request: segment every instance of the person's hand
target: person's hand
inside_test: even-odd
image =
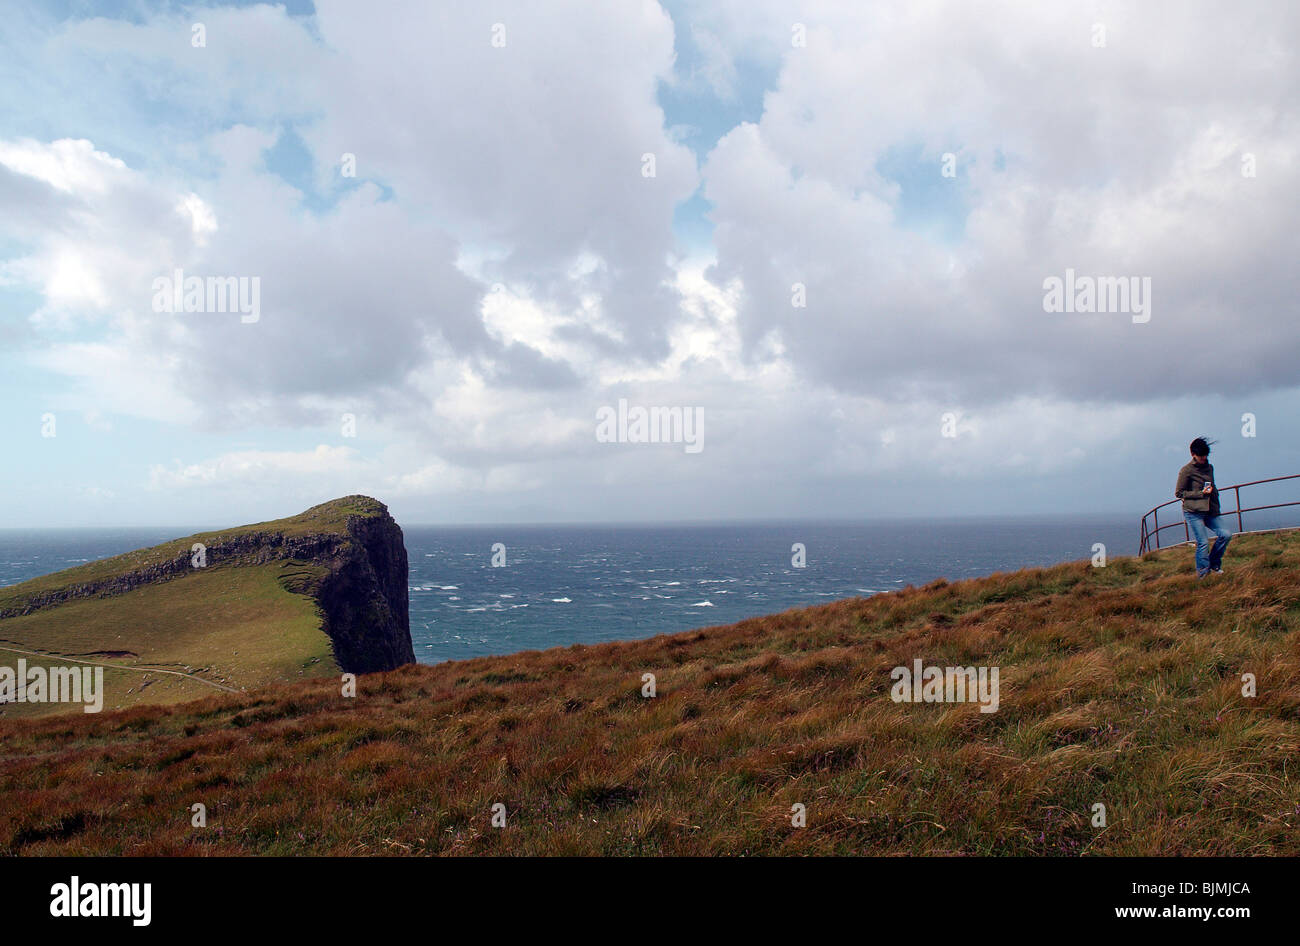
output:
[[[1208,493],[1212,492],[1213,488],[1213,484],[1210,482],[1206,482],[1203,487],[1203,493]]]

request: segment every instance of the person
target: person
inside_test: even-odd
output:
[[[1214,481],[1214,468],[1208,461],[1211,441],[1198,437],[1190,443],[1191,461],[1180,469],[1175,486],[1175,496],[1182,501],[1184,517],[1196,543],[1195,561],[1198,580],[1209,574],[1222,574],[1222,559],[1233,532],[1220,518],[1219,492]],[[1212,532],[1215,537],[1212,547],[1209,539]]]

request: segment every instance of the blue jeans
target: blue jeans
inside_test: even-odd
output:
[[[1221,566],[1223,556],[1232,535],[1232,530],[1223,524],[1222,516],[1212,516],[1207,513],[1184,510],[1184,516],[1196,543],[1195,559],[1198,578],[1214,570],[1218,570]],[[1211,532],[1217,537],[1211,547],[1209,536]]]

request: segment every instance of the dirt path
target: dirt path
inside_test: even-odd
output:
[[[132,671],[144,673],[158,673],[175,675],[201,683],[226,692],[237,693],[242,691],[197,676],[193,674],[177,671],[154,668],[145,668],[124,666],[116,664],[102,663],[78,659],[56,654],[52,654],[29,651],[0,645],[0,651],[4,651],[42,658],[55,661],[63,661],[118,670]]]

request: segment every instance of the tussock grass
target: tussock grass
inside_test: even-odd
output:
[[[0,720],[0,854],[543,854],[1296,855],[1300,782],[1294,775],[1300,739],[1300,534],[1235,538],[1225,575],[1197,583],[1186,547],[1094,569],[1082,562],[852,599],[680,635],[401,669],[362,678],[356,699],[342,699],[335,681],[314,680],[178,705],[45,720]],[[889,698],[890,670],[918,658],[928,665],[998,666],[1001,674],[999,712],[982,714],[976,704],[896,704]],[[190,805],[207,805],[208,828],[190,828]],[[656,674],[658,697],[641,697],[643,673]],[[507,827],[491,827],[493,804],[506,805]],[[807,808],[807,828],[790,826],[795,803]],[[1255,674],[1257,696],[1242,696],[1242,673]],[[1107,828],[1092,826],[1095,804],[1106,805]]]

